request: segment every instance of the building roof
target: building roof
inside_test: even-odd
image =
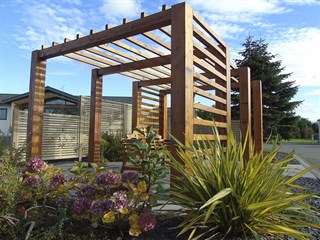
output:
[[[20,94],[0,94],[0,104],[7,100],[7,99],[12,98],[19,95]]]
[[[116,96],[103,96],[103,99],[106,100],[118,102],[130,104],[132,104],[132,97]]]
[[[11,104],[9,103],[14,102],[23,103],[28,102],[29,92],[25,92],[27,93],[19,94],[0,94],[0,104]],[[59,97],[76,102],[78,102],[80,98],[79,97],[79,96],[72,95],[63,91],[53,88],[49,86],[45,86],[45,91],[47,98],[54,97]],[[103,99],[118,102],[132,104],[132,97],[114,96],[103,96]]]

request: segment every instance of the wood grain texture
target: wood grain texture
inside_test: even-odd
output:
[[[103,79],[101,75],[98,74],[98,70],[93,68],[92,72],[91,89],[90,117],[89,140],[89,149],[88,158],[89,162],[99,162],[100,160],[100,152],[101,132],[101,124],[102,102],[102,83]]]
[[[39,56],[40,52],[38,51],[32,51],[31,66],[30,76],[29,95],[28,115],[27,136],[27,157],[42,157],[42,142],[43,120],[44,104],[45,88],[46,66],[46,61],[41,61]]]

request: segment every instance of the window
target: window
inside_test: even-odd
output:
[[[5,108],[0,108],[0,120],[7,120],[7,109]]]

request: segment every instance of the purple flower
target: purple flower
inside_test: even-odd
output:
[[[78,196],[83,197],[91,197],[96,194],[96,189],[93,185],[89,184],[87,184],[83,186],[78,192]]]
[[[94,214],[98,215],[102,215],[106,212],[113,209],[114,205],[114,203],[110,200],[108,199],[104,201],[93,201],[90,207],[90,211]]]
[[[155,216],[148,212],[143,212],[140,216],[139,220],[139,224],[142,231],[147,232],[145,231],[149,231],[155,228],[156,224],[156,220]]]
[[[33,175],[35,176],[27,176],[24,180],[25,184],[32,187],[36,185],[38,182],[40,178],[38,175]]]
[[[40,172],[41,171],[45,169],[46,167],[46,163],[40,158],[36,157],[34,158],[26,164],[26,167],[28,171]]]
[[[55,174],[51,180],[50,179],[50,183],[53,187],[57,187],[60,184],[62,184],[66,182],[66,178],[65,174],[59,173],[60,174]]]
[[[115,172],[111,172],[110,170],[110,172],[102,174],[98,176],[97,175],[96,181],[98,185],[115,185],[119,184],[119,175]]]
[[[126,172],[122,173],[122,182],[125,183],[136,183],[138,182],[139,174],[137,172],[131,171]]]
[[[91,203],[92,205],[92,200],[88,198],[82,197],[79,198],[74,201],[72,208],[73,213],[77,214],[81,214],[85,212],[89,209],[90,209]]]
[[[114,200],[114,208],[115,210],[119,210],[126,207],[128,204],[128,199],[126,194],[122,192],[115,192],[112,197]]]

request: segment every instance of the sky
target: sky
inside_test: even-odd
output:
[[[313,121],[320,119],[320,0],[189,0],[188,2],[212,28],[230,47],[232,61],[240,58],[239,52],[243,49],[242,44],[250,34],[255,39],[264,39],[269,45],[269,52],[276,55],[276,59],[282,61],[283,73],[292,73],[288,80],[293,81],[300,89],[292,101],[304,101],[296,110],[296,114]],[[74,39],[78,33],[88,35],[91,29],[102,31],[106,23],[114,26],[122,24],[122,19],[126,17],[130,20],[139,19],[141,11],[150,14],[160,11],[163,4],[171,6],[181,1],[144,0],[0,0],[0,93],[23,93],[29,91],[30,65],[31,52],[45,45],[50,46],[52,42],[63,42],[64,38]],[[47,60],[47,68],[46,85],[62,90],[74,95],[90,95],[91,67],[63,57]],[[131,96],[132,79],[117,75],[112,75],[104,78],[103,89],[103,95],[116,96]]]

